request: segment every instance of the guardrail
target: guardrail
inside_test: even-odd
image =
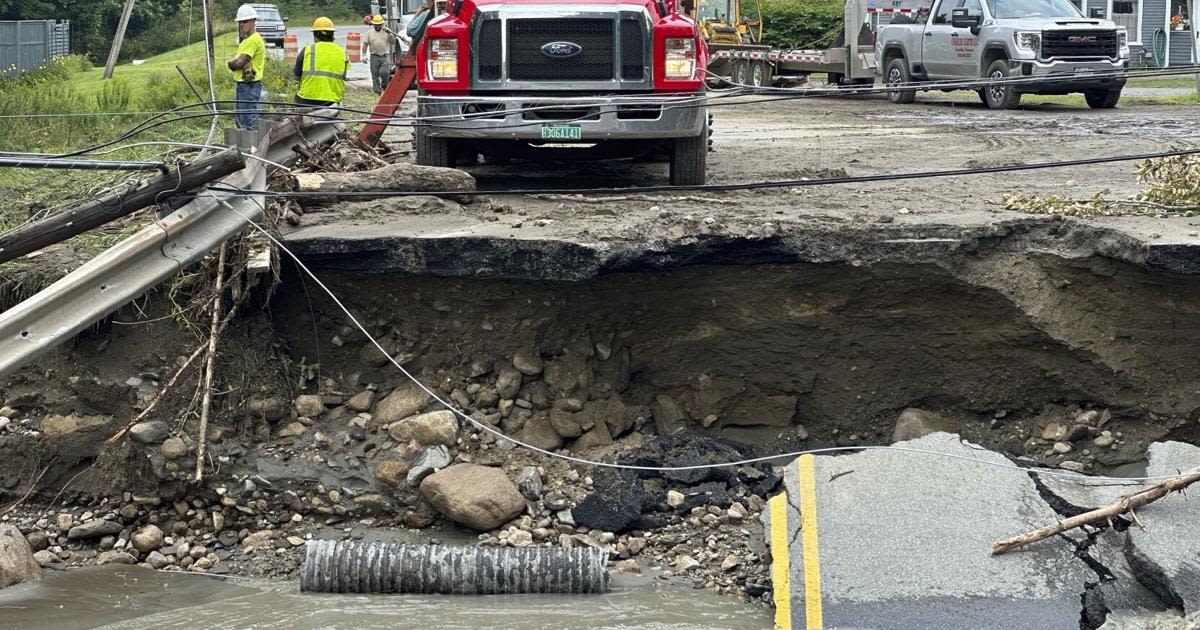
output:
[[[66,341],[188,265],[198,261],[222,243],[248,227],[244,217],[256,220],[264,215],[264,202],[260,197],[211,192],[193,200],[177,210],[102,253],[30,298],[0,314],[0,375],[5,375],[53,347]],[[344,126],[306,117],[294,117],[274,125],[255,149],[255,155],[286,166],[294,162],[298,156],[292,148],[299,144],[318,145],[331,141]],[[269,166],[259,160],[251,160],[245,168],[219,181],[227,187],[264,190]],[[232,205],[242,217],[224,208],[222,203]]]

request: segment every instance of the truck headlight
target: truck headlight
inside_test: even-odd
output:
[[[458,80],[458,43],[456,39],[430,39],[428,46],[428,73],[432,80]]]
[[[1040,52],[1041,40],[1041,33],[1036,31],[1016,31],[1013,35],[1015,44],[1018,49],[1028,51],[1036,54]]]
[[[666,38],[665,43],[665,77],[669,79],[691,79],[695,72],[696,58],[695,41],[690,38]]]
[[[1118,46],[1119,50],[1123,51],[1128,49],[1128,38],[1127,29],[1122,27],[1117,30]]]

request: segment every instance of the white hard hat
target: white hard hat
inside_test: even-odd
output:
[[[248,4],[242,4],[237,11],[236,20],[237,22],[241,22],[249,20],[256,20],[258,16],[254,7]]]

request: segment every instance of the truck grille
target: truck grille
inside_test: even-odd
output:
[[[478,47],[478,79],[488,81],[497,81],[501,79],[502,65],[501,20],[492,19],[483,21],[479,26]]]
[[[625,18],[620,21],[621,61],[621,79],[639,81],[644,78],[644,39],[640,20]]]
[[[1042,51],[1041,56],[1046,59],[1063,58],[1116,58],[1118,54],[1118,43],[1116,30],[1068,30],[1064,31],[1042,31]]]
[[[601,18],[561,18],[557,19],[509,19],[508,26],[509,76],[512,80],[560,80],[564,81],[593,80],[606,80],[614,78],[613,66],[614,20]],[[573,57],[562,59],[551,58],[542,53],[542,45],[558,41],[568,41],[579,45],[582,51]]]

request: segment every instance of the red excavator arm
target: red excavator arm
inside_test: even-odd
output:
[[[415,37],[413,42],[404,56],[396,64],[394,73],[375,108],[372,117],[372,121],[364,126],[359,135],[359,139],[364,143],[370,146],[375,146],[387,127],[390,120],[399,106],[409,89],[415,85],[417,68],[415,55],[417,46]]]

